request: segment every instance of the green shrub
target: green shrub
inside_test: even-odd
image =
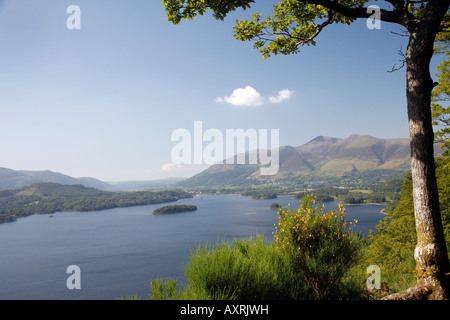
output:
[[[165,281],[164,279],[158,278],[150,282],[151,286],[149,296],[151,300],[170,300],[174,299],[174,300],[178,299],[179,294],[177,282],[176,280],[170,279]]]
[[[261,235],[245,240],[236,240],[231,243],[225,241],[217,242],[215,249],[207,245],[199,245],[195,253],[191,253],[190,259],[185,267],[185,273],[187,284],[184,288],[178,288],[176,281],[159,279],[151,281],[150,299],[155,300],[182,299],[195,300],[263,300],[286,299],[305,299],[313,297],[303,282],[298,282],[293,277],[286,259],[282,256],[274,245],[270,243]]]
[[[211,299],[223,298],[244,300],[261,299],[292,299],[305,297],[305,287],[294,280],[284,257],[280,255],[275,246],[271,244],[262,236],[258,236],[247,240],[235,240],[233,244],[226,242],[217,243],[214,250],[209,246],[199,246],[195,254],[191,254],[191,258],[186,267],[185,274],[188,281],[188,287],[191,292],[206,292]]]
[[[303,198],[301,206],[298,210],[284,209],[279,211],[279,222],[275,237],[277,247],[283,255],[287,257],[293,273],[297,280],[306,282],[313,291],[317,299],[335,298],[331,294],[336,294],[345,274],[356,261],[359,244],[358,237],[351,232],[351,227],[354,222],[346,223],[345,218],[345,208],[341,205],[337,211],[324,212],[324,206],[316,205],[313,196],[309,195]]]

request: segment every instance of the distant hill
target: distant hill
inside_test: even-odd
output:
[[[379,169],[384,169],[400,171],[405,171],[410,169],[410,152],[409,139],[380,139],[369,136],[352,135],[345,139],[341,139],[325,137],[318,137],[307,143],[296,148],[297,152],[309,163],[313,166],[318,175],[331,176],[342,176],[350,174],[356,174]]]
[[[53,172],[48,170],[42,171],[31,171],[21,170],[19,171],[0,167],[0,191],[5,190],[16,190],[36,183],[45,182],[55,183],[63,185],[82,185],[89,188],[93,188],[108,191],[121,191],[144,190],[171,185],[183,180],[183,178],[172,178],[142,181],[127,181],[111,183],[106,182],[93,178],[87,177],[75,178],[61,173]]]
[[[159,188],[163,188],[167,186],[170,186],[187,178],[179,178],[173,177],[171,178],[165,178],[152,180],[142,181],[127,181],[113,182],[109,183],[109,187],[104,190],[119,191],[143,190]]]
[[[72,185],[81,184],[85,186],[105,190],[111,187],[108,183],[92,178],[74,178],[70,176],[48,170],[42,171],[28,171],[24,170],[18,171],[5,168],[0,168],[0,190],[11,190],[18,189],[40,182],[47,182],[56,183],[64,185]]]
[[[260,165],[248,165],[216,164],[189,179],[183,181],[178,184],[187,187],[208,187],[229,185],[234,186],[242,186],[267,182],[306,181],[321,179],[339,178],[351,176],[373,176],[379,173],[384,175],[391,174],[399,174],[410,170],[410,152],[409,139],[381,139],[365,135],[358,135],[354,134],[344,139],[320,136],[299,147],[283,146],[279,148],[279,170],[277,174],[272,176],[260,176]]]

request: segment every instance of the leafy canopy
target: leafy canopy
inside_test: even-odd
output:
[[[341,23],[349,25],[357,18],[348,17],[334,12],[330,9],[320,6],[291,0],[289,1],[283,1],[274,6],[274,14],[263,20],[262,14],[254,14],[251,21],[237,21],[235,29],[235,38],[242,41],[255,40],[254,47],[259,50],[264,58],[271,56],[271,54],[285,54],[283,55],[298,53],[300,46],[316,45],[315,39],[324,28],[333,23]],[[354,6],[360,8],[368,1],[343,1],[350,3]]]
[[[437,44],[435,48],[435,53],[441,55],[445,55],[445,59],[437,66],[438,71],[437,76],[438,80],[438,84],[434,89],[432,93],[432,109],[433,125],[436,125],[435,138],[436,142],[442,143],[441,148],[445,149],[444,154],[449,156],[450,140],[450,108],[448,105],[448,101],[450,101],[450,52],[448,48],[450,40],[450,32],[441,32],[437,37]],[[443,102],[447,104],[447,107],[443,106]]]
[[[236,0],[232,1],[212,0],[164,0],[163,3],[166,9],[168,20],[177,25],[182,19],[190,20],[194,19],[198,15],[203,15],[208,10],[212,9],[214,18],[219,20],[223,20],[229,12],[234,11],[238,8],[246,9],[250,8],[250,4],[256,2],[253,0]]]
[[[255,13],[250,21],[244,20],[237,20],[234,30],[236,39],[244,41],[254,41],[254,47],[259,50],[264,58],[279,54],[291,54],[298,53],[301,46],[315,45],[315,39],[324,28],[332,24],[345,24],[349,25],[357,19],[372,17],[373,12],[364,6],[371,1],[365,0],[311,0],[307,1],[291,0],[282,0],[273,6],[273,14],[266,17],[261,13]],[[210,9],[214,18],[222,20],[231,12],[239,8],[247,10],[255,0],[163,0],[168,20],[177,25],[182,20],[192,20],[198,15],[202,15]],[[433,9],[432,1],[426,1],[387,0],[378,2],[389,3],[390,9],[381,9],[379,18],[383,21],[400,24],[410,31],[419,24]],[[448,12],[441,24],[440,31],[450,29],[450,16]]]

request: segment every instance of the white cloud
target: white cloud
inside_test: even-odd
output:
[[[259,106],[265,103],[280,103],[283,101],[288,100],[292,97],[293,91],[288,89],[284,89],[278,92],[278,96],[271,96],[267,99],[262,96],[257,90],[250,86],[245,86],[245,88],[239,88],[234,90],[230,96],[220,97],[216,98],[215,102],[220,103],[225,102],[235,106],[243,106],[254,107]]]
[[[279,91],[277,97],[271,96],[269,97],[269,101],[272,103],[279,103],[285,100],[289,100],[292,97],[293,91],[292,91],[288,89],[284,89],[280,91]]]
[[[264,100],[259,92],[250,86],[246,86],[245,88],[239,88],[234,90],[231,95],[223,98],[217,98],[215,102],[225,102],[237,106],[253,106],[251,107],[262,105],[264,102]]]
[[[182,167],[180,165],[176,165],[172,163],[168,163],[164,164],[161,168],[161,171],[170,171],[174,169],[174,168],[178,168]]]

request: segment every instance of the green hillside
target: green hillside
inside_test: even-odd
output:
[[[191,178],[180,182],[179,185],[185,187],[195,187],[244,186],[267,184],[313,184],[330,182],[355,180],[377,182],[392,178],[402,177],[410,168],[410,154],[409,139],[381,139],[369,136],[352,135],[344,139],[320,136],[303,145],[297,147],[283,146],[278,149],[279,155],[279,169],[277,174],[270,176],[262,176],[259,169],[260,165],[248,165],[216,164]]]
[[[213,187],[218,185],[229,186],[227,185],[233,186],[237,185],[241,186],[254,183],[249,178],[259,169],[259,165],[240,165],[216,164],[191,178],[178,183],[179,186],[188,187],[196,186],[209,187]]]
[[[14,221],[18,218],[36,214],[51,213],[63,211],[91,211],[107,209],[119,207],[126,207],[171,202],[184,198],[189,198],[193,196],[187,192],[174,190],[168,191],[153,192],[147,191],[125,192],[112,192],[102,191],[92,188],[88,188],[81,185],[64,185],[53,183],[37,183],[18,190],[9,190],[0,192],[0,222]]]

